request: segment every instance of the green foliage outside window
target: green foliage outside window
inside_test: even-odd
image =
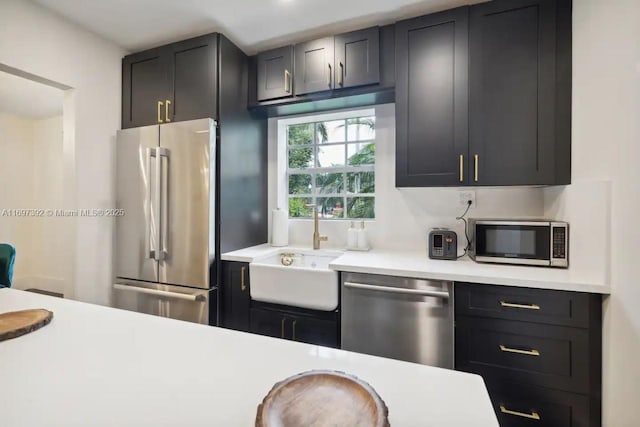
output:
[[[312,211],[307,205],[313,203],[317,203],[319,214],[324,218],[375,218],[375,173],[373,167],[375,163],[375,116],[337,121],[308,123],[287,126],[289,216],[293,218],[311,217]]]

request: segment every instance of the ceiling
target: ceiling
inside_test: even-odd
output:
[[[375,24],[390,23],[400,19],[438,11],[484,0],[107,0],[31,0],[131,51],[135,51],[214,31],[223,33],[249,54],[265,49],[324,35],[361,28]]]
[[[0,112],[33,119],[38,119],[50,117],[62,114],[63,102],[63,91],[59,89],[55,88],[4,72],[0,71]]]

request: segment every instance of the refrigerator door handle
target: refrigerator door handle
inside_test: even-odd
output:
[[[126,285],[118,284],[113,284],[113,289],[119,290],[135,292],[169,298],[180,299],[190,301],[198,302],[207,300],[204,295],[198,294],[186,294],[174,292],[153,289],[135,286]]]
[[[153,224],[154,219],[152,209],[153,205],[152,200],[152,193],[154,189],[152,185],[151,162],[151,157],[155,157],[155,148],[145,148],[146,159],[145,169],[146,193],[145,210],[144,208],[146,226],[145,229],[145,254],[148,259],[156,259],[156,251],[153,246],[151,241],[154,236],[155,238],[155,228]]]
[[[160,247],[161,243],[160,239],[161,235],[162,220],[161,215],[161,187],[162,177],[160,148],[155,148],[155,163],[156,167],[155,172],[155,181],[154,208],[154,214],[156,221],[154,229],[155,233],[155,240],[157,247],[155,251],[154,258],[155,260],[160,261],[164,258]]]
[[[169,215],[169,178],[170,156],[170,150],[163,147],[157,147],[158,163],[162,180],[158,180],[158,185],[161,202],[159,205],[160,217],[160,240],[158,240],[159,244],[160,258],[164,259],[168,258],[169,252],[169,223],[168,219]],[[162,170],[162,160],[163,156],[166,160],[166,169]]]

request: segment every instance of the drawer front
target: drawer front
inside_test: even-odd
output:
[[[590,299],[599,298],[599,296],[585,293],[512,287],[492,285],[461,283],[457,282],[455,286],[456,304],[456,313],[462,315],[487,317],[579,327],[589,328],[589,319]]]
[[[581,329],[531,323],[467,317],[461,317],[456,320],[456,369],[477,373],[483,376],[486,380],[515,381],[562,390],[588,394],[590,382],[588,365],[590,356],[588,331]]]
[[[589,407],[590,402],[588,396],[544,388],[512,383],[492,384],[488,382],[487,386],[491,401],[501,426],[516,427],[531,427],[535,426],[554,427],[595,427],[600,425],[599,409]]]

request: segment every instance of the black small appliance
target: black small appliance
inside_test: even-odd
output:
[[[429,234],[429,258],[433,259],[450,260],[457,260],[457,235],[454,231],[446,229],[432,229]]]

